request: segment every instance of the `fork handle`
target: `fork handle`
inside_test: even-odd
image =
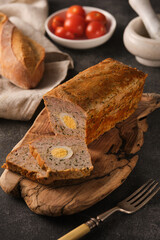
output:
[[[98,216],[96,217],[98,218],[91,218],[90,220],[74,229],[65,235],[58,239],[59,240],[77,240],[84,236],[91,231],[94,227],[98,226],[100,222],[104,221],[105,219],[115,212],[119,210],[119,207],[117,206],[103,213]]]
[[[65,235],[58,239],[59,240],[77,240],[84,236],[92,230],[90,229],[92,229],[97,226],[99,225],[100,220],[99,220],[96,218],[91,218],[90,220],[83,224],[82,224]]]
[[[89,232],[90,232],[90,229],[88,225],[84,223],[85,224],[82,224],[76,228],[71,231],[60,238],[57,240],[77,240],[84,236]]]

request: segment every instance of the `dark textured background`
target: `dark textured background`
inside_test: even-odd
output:
[[[31,239],[49,239],[56,239],[66,233],[73,228],[86,221],[91,217],[95,216],[104,211],[114,206],[119,201],[128,195],[149,178],[153,178],[160,181],[160,110],[157,110],[148,117],[149,128],[147,133],[145,133],[145,139],[144,144],[139,153],[139,160],[137,165],[123,185],[122,185],[109,196],[105,199],[89,209],[74,215],[55,218],[36,215],[29,210],[24,202],[7,195],[0,188],[0,239],[8,240],[13,239],[17,240],[20,239],[26,240]],[[136,15],[130,7],[127,0],[100,0],[96,1],[90,0],[77,1],[69,0],[49,0],[49,13],[69,6],[73,4],[80,4],[86,6],[93,6],[101,8],[110,12],[114,15],[117,21],[117,28],[112,38],[106,43],[96,48],[88,50],[73,50],[58,46],[60,49],[70,54],[74,61],[75,66],[74,70],[69,70],[66,80],[78,73],[80,71],[108,57],[114,58],[148,73],[148,77],[146,81],[144,91],[160,93],[160,68],[156,68],[146,67],[138,63],[132,55],[128,53],[124,47],[122,39],[124,29],[129,21]],[[120,213],[116,213],[106,220],[100,227],[82,239],[103,240],[129,240],[160,240],[160,192],[151,200],[151,202],[138,212],[132,215],[127,215]],[[28,122],[12,121],[0,119],[0,165],[4,162],[6,156],[18,141],[21,139],[32,124],[34,119]],[[160,12],[160,0],[153,0],[152,4],[156,12]],[[2,173],[3,169],[0,169],[0,173]],[[42,108],[43,104],[39,107]]]

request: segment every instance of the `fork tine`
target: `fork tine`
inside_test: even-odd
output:
[[[150,194],[158,184],[158,182],[156,183],[148,190],[148,189],[147,187],[146,193],[139,196],[139,198],[136,198],[131,204],[135,205],[139,205],[137,204],[139,203],[149,195],[150,195]]]
[[[137,194],[144,188],[152,181],[152,183],[155,182],[151,179],[149,180],[143,185],[139,188],[133,193],[128,197],[124,200],[128,202],[130,199],[131,199]]]
[[[159,187],[154,191],[153,192],[153,193],[149,195],[146,199],[139,204],[138,204],[134,207],[138,208],[136,210],[140,209],[142,207],[147,203],[148,203],[149,199],[150,201],[154,195],[160,190],[160,187]]]
[[[140,196],[144,196],[142,195],[147,191],[146,195],[147,194],[149,193],[148,189],[150,188],[150,192],[156,187],[158,183],[155,184],[155,181],[153,181],[145,187],[143,191],[140,191],[140,193],[136,194],[136,196],[130,199],[128,202],[130,202],[130,204],[132,204],[138,200],[138,199],[142,197]],[[151,189],[150,187],[153,185],[153,186]]]

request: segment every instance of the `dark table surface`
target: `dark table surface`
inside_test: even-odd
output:
[[[117,202],[121,200],[133,191],[140,185],[150,178],[152,178],[160,181],[160,108],[148,117],[149,128],[145,135],[145,139],[143,147],[139,152],[139,160],[135,168],[123,184],[106,198],[89,209],[74,215],[54,218],[54,217],[39,216],[31,212],[26,205],[21,199],[16,199],[6,194],[0,189],[0,239],[10,240],[11,239],[21,239],[25,240],[32,239],[56,239],[66,233],[73,228],[104,211],[114,206]],[[97,0],[99,1],[87,0],[82,1],[78,0],[49,0],[49,13],[69,6],[73,4],[82,4],[85,6],[93,6],[101,8],[110,12],[114,15],[117,21],[117,28],[112,38],[106,43],[96,48],[87,50],[74,50],[58,46],[61,50],[70,54],[74,61],[74,70],[69,70],[66,80],[88,67],[95,64],[108,57],[114,58],[148,73],[148,77],[145,84],[144,92],[153,92],[160,93],[160,68],[147,67],[139,64],[135,59],[125,48],[123,44],[123,32],[128,22],[136,15],[129,5],[127,0]],[[106,220],[106,222],[82,239],[117,240],[135,240],[160,240],[160,193],[158,193],[145,207],[138,212],[132,215],[128,215],[120,213],[116,213]],[[21,139],[32,124],[35,118],[28,122],[15,121],[0,119],[0,164],[5,163],[5,158],[17,142]],[[160,4],[159,0],[153,0],[152,5],[157,12],[160,12]],[[0,168],[0,174],[4,171]],[[44,107],[42,102],[40,108]]]

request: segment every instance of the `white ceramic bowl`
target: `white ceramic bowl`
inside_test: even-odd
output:
[[[127,49],[131,54],[135,55],[136,60],[140,63],[147,66],[158,67],[160,66],[160,40],[156,39],[151,39],[148,35],[143,23],[140,17],[136,17],[128,24],[124,32],[123,38],[124,44]]]
[[[45,30],[52,40],[63,46],[70,48],[77,49],[87,49],[95,47],[100,45],[104,43],[110,39],[115,30],[116,26],[116,21],[114,17],[108,12],[104,10],[97,8],[93,7],[83,6],[84,9],[86,13],[90,12],[91,11],[98,11],[105,15],[108,20],[109,20],[110,24],[109,31],[104,35],[100,37],[92,39],[74,40],[67,39],[61,38],[57,36],[50,31],[51,21],[54,16],[59,15],[64,17],[67,10],[67,8],[57,11],[50,15],[47,19],[45,23]]]

